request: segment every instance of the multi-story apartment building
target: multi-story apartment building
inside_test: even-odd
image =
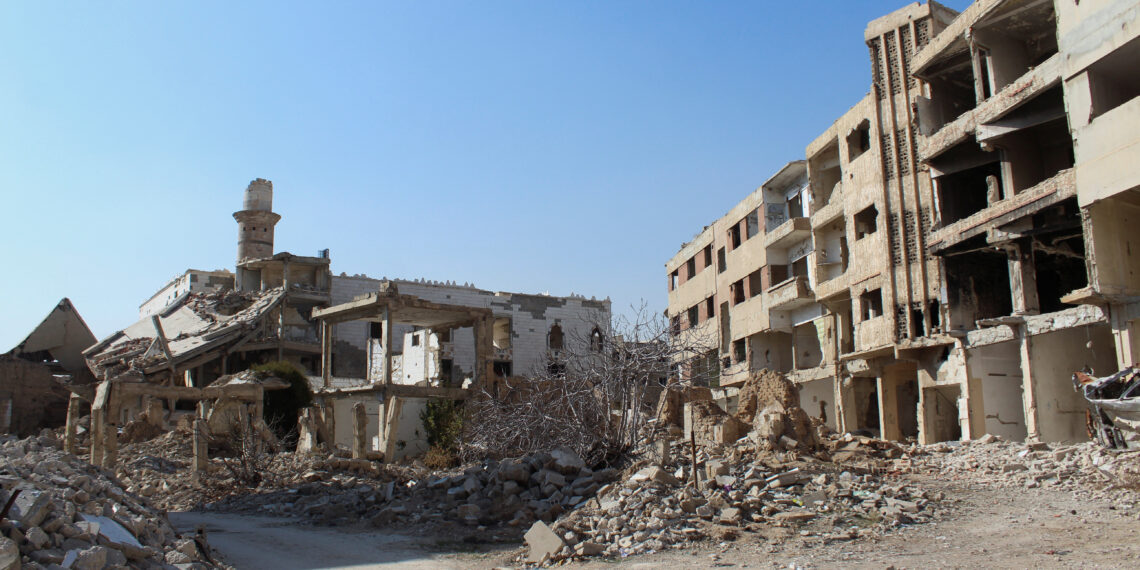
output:
[[[1071,373],[1087,368],[1103,374],[1135,362],[1138,272],[1129,248],[1138,237],[1125,226],[1137,213],[1134,134],[1120,122],[1091,125],[1090,93],[1107,93],[1102,112],[1130,113],[1124,69],[1140,60],[1129,50],[1132,35],[1099,31],[1096,23],[1136,11],[1137,1],[1088,3],[1076,8],[1064,1],[980,0],[959,15],[935,2],[911,5],[868,23],[865,34],[871,61],[872,91],[806,147],[806,160],[790,163],[720,220],[707,227],[668,263],[670,315],[675,332],[715,341],[715,351],[680,364],[681,375],[705,374],[723,389],[724,402],[731,408],[732,391],[748,371],[769,368],[784,372],[801,387],[803,407],[836,429],[872,431],[891,439],[913,438],[927,442],[995,434],[1013,438],[1085,439],[1085,401],[1072,389]],[[701,272],[712,256],[716,252],[717,274]],[[1096,140],[1084,148],[1074,140]]]

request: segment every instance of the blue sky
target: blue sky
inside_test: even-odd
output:
[[[483,289],[611,297],[617,313],[645,300],[654,312],[665,309],[664,264],[687,240],[789,161],[870,88],[870,71],[862,34],[867,21],[904,5],[900,2],[415,2],[130,2],[84,3],[11,2],[0,4],[0,241],[9,257],[0,287],[0,353],[19,342],[62,297],[69,296],[99,338],[136,320],[138,304],[185,268],[233,268],[237,230],[230,213],[240,208],[242,189],[259,176],[274,181],[278,250],[308,255],[330,247],[335,273],[472,282]],[[944,3],[961,11],[968,1]]]

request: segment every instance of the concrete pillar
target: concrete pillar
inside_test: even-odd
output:
[[[320,323],[321,345],[321,363],[322,387],[327,388],[329,387],[332,374],[331,365],[332,367],[332,325],[323,320]]]
[[[352,458],[366,458],[368,447],[367,436],[367,414],[364,402],[356,402],[353,407],[353,435]]]
[[[1030,359],[1031,340],[1028,334],[1027,326],[1023,323],[1016,327],[1017,333],[1019,337],[1022,378],[1023,383],[1022,387],[1023,405],[1025,416],[1025,423],[1027,431],[1027,439],[1034,440],[1040,440],[1039,418],[1036,394],[1036,385]]]
[[[858,427],[858,411],[855,399],[855,393],[853,379],[849,377],[844,378],[836,375],[834,382],[834,394],[837,431],[843,433],[855,431]]]
[[[385,432],[386,436],[385,443],[385,453],[384,460],[387,462],[392,462],[396,452],[397,436],[397,429],[399,417],[402,411],[403,399],[401,398],[391,397],[387,399],[389,403],[386,407],[388,408],[388,418]]]
[[[195,475],[199,473],[205,473],[209,463],[208,450],[208,425],[205,418],[208,416],[208,403],[204,400],[198,402],[196,416],[193,423],[193,462],[192,469]]]
[[[482,317],[475,322],[473,327],[476,359],[474,389],[491,386],[494,375],[493,317]]]
[[[384,384],[388,385],[392,383],[392,361],[393,345],[391,321],[391,316],[389,307],[385,306],[383,311],[382,334],[383,355],[384,369]]]
[[[1031,244],[1026,240],[1019,240],[1019,242],[1007,248],[1010,287],[1014,314],[1040,314],[1040,304],[1037,290],[1034,261]]]
[[[322,402],[320,407],[322,424],[324,429],[319,435],[331,448],[335,448],[336,433],[335,410],[333,401],[327,401]]]
[[[208,452],[207,425],[205,420],[200,417],[195,417],[193,424],[193,472],[197,474],[206,472],[209,463]]]
[[[77,394],[71,393],[69,399],[66,420],[64,444],[64,449],[66,453],[76,454],[78,450],[76,441],[77,435],[78,424],[81,413],[82,400]]]
[[[118,453],[118,448],[117,425],[113,423],[107,423],[104,427],[104,443],[102,467],[109,470],[114,471],[117,463]]]
[[[897,391],[896,380],[885,371],[877,379],[877,389],[879,400],[879,419],[881,438],[887,440],[896,441],[901,440],[901,432],[899,425]]]
[[[297,453],[302,454],[307,454],[315,451],[318,445],[317,438],[317,422],[315,416],[315,408],[308,407],[300,410],[298,418],[298,434]]]
[[[104,449],[104,435],[105,410],[101,407],[97,407],[93,405],[90,417],[90,439],[89,460],[92,465],[98,466],[102,465]]]

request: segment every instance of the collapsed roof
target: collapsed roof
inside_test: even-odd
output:
[[[264,291],[193,293],[183,297],[159,314],[142,320],[113,334],[83,352],[88,366],[99,380],[108,380],[123,376],[147,376],[173,374],[215,360],[238,345],[268,335],[276,335],[276,327],[267,331],[268,318],[281,303],[285,295],[283,289],[276,288]]]

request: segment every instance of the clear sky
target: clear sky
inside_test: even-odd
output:
[[[249,180],[260,177],[275,182],[276,249],[309,256],[330,247],[334,273],[463,281],[488,290],[610,297],[618,314],[644,299],[655,312],[666,307],[664,263],[687,241],[789,161],[803,157],[805,146],[870,89],[870,69],[862,33],[868,21],[904,5],[904,1],[755,2],[489,1],[473,2],[4,2],[0,7],[0,243],[7,255],[0,284],[0,353],[15,345],[66,295],[100,338],[137,320],[138,305],[184,269],[233,268],[238,227],[231,217]],[[943,3],[961,11],[967,0]]]

